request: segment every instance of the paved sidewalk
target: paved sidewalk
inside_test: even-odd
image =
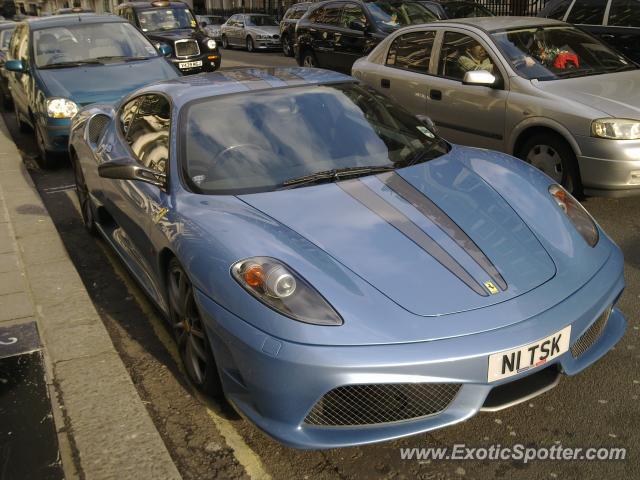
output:
[[[81,281],[37,192],[2,119],[0,119],[0,326],[36,320],[44,348],[49,387],[66,478],[107,479],[180,479],[179,474],[109,337]]]

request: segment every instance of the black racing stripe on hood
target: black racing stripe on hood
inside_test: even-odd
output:
[[[478,294],[484,296],[488,296],[487,292],[457,261],[426,233],[401,212],[382,198],[358,179],[354,180],[335,183],[346,193],[383,219],[403,234],[439,262],[443,266]]]
[[[503,291],[508,288],[507,283],[491,261],[471,238],[442,210],[430,199],[399,175],[395,171],[378,175],[378,178],[393,191],[406,201],[412,205],[426,217],[439,227],[467,253],[473,258],[476,262],[496,283]]]

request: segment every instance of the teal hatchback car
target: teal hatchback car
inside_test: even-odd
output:
[[[133,90],[152,82],[176,78],[181,74],[163,56],[166,52],[157,50],[137,29],[120,17],[113,15],[79,14],[29,19],[18,24],[9,46],[8,59],[5,65],[10,93],[21,130],[34,129],[40,154],[40,162],[43,167],[52,166],[58,153],[66,153],[71,119],[82,106],[98,102],[102,104],[116,102]]]

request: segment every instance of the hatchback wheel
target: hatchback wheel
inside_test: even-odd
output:
[[[31,131],[31,130],[28,124],[22,120],[22,117],[16,102],[13,102],[14,107],[14,111],[20,132],[23,133],[27,133]]]
[[[54,166],[56,162],[55,154],[47,150],[45,141],[44,136],[41,131],[41,127],[36,124],[34,128],[39,155],[38,158],[38,163],[42,169],[46,169],[50,168]]]
[[[526,141],[521,150],[519,157],[542,171],[558,183],[562,185],[571,193],[575,196],[580,196],[582,188],[579,173],[576,157],[572,149],[562,137],[552,133],[541,133],[533,136]]]
[[[252,52],[255,50],[253,40],[251,36],[247,36],[246,41],[246,48],[248,52]]]
[[[90,234],[95,235],[97,234],[97,229],[95,219],[95,208],[91,199],[85,179],[78,160],[72,155],[71,161],[74,173],[77,194],[84,226]]]
[[[318,66],[318,64],[315,56],[311,51],[307,50],[303,55],[302,61],[302,65],[305,67],[313,68]]]
[[[167,287],[170,316],[174,334],[183,365],[191,382],[195,387],[211,396],[218,397],[222,395],[222,388],[216,365],[202,319],[195,299],[192,285],[186,273],[175,257],[169,263]]]

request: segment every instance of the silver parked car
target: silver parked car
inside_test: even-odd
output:
[[[221,27],[226,21],[225,17],[212,15],[196,15],[196,19],[201,27],[208,35],[216,40],[221,40]]]
[[[245,47],[250,52],[259,49],[281,49],[279,30],[279,25],[272,16],[263,14],[235,14],[228,19],[221,27],[221,32],[223,48],[227,48],[235,46]]]
[[[507,152],[531,163],[574,192],[591,195],[618,196],[640,193],[640,73],[636,65],[592,36],[566,23],[554,20],[524,17],[487,17],[454,20],[404,28],[389,36],[367,56],[354,63],[352,73],[361,80],[397,100],[416,115],[428,115],[435,123],[443,136],[453,142]]]

